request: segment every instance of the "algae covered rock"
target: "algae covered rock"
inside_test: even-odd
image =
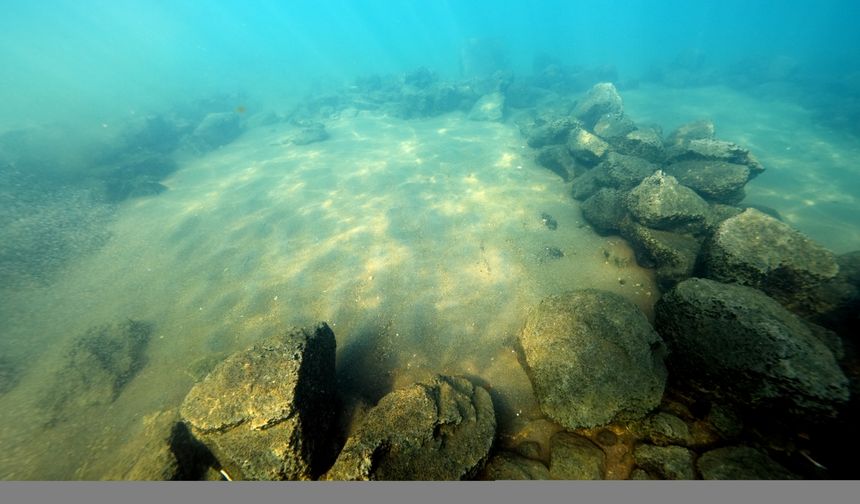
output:
[[[327,325],[322,323],[313,328],[292,329],[254,344],[251,348],[228,357],[189,392],[181,406],[181,415],[196,437],[206,444],[233,479],[274,480],[306,480],[314,477],[331,436],[331,428],[335,410],[335,336]]]
[[[427,383],[418,383],[392,392],[382,398],[377,405],[368,412],[362,422],[347,440],[339,456],[325,477],[330,480],[452,480],[467,479],[477,474],[486,460],[495,436],[496,422],[492,401],[487,391],[463,378],[439,375]]]
[[[686,229],[694,230],[703,227],[709,210],[707,203],[691,189],[682,185],[673,176],[664,174],[661,170],[646,178],[627,195],[627,207],[635,219],[648,227],[665,230]]]
[[[636,306],[617,294],[590,289],[585,289],[547,297],[531,312],[519,337],[524,353],[531,381],[542,410],[551,418],[567,428],[591,427],[608,423],[617,418],[637,418],[645,415],[661,401],[666,379],[663,342]]]
[[[692,160],[679,162],[669,165],[666,169],[667,173],[676,177],[680,183],[693,189],[704,198],[714,202],[728,204],[738,204],[745,196],[744,187],[750,177],[749,166],[716,160]]]
[[[587,439],[568,432],[561,432],[554,435],[551,440],[551,458],[549,470],[551,479],[562,480],[598,480],[603,479],[605,470],[605,455],[602,450]]]
[[[692,278],[680,283],[662,297],[655,307],[657,328],[671,350],[669,365],[672,373],[702,389],[749,408],[765,407],[815,418],[833,415],[838,407],[849,398],[848,382],[828,347],[814,336],[809,327],[799,318],[760,291],[736,284],[725,284],[706,279]]]
[[[634,449],[634,458],[637,465],[649,473],[656,475],[662,479],[677,480],[690,480],[695,479],[695,474],[693,462],[693,452],[686,448],[679,446],[658,446],[643,444]]]
[[[495,454],[487,464],[481,475],[481,479],[486,480],[545,480],[550,479],[550,473],[546,466],[541,462],[516,454],[505,451],[502,451]]]
[[[595,84],[578,103],[574,111],[574,115],[578,118],[582,120],[589,129],[593,128],[600,117],[606,114],[621,114],[623,111],[622,99],[614,85],[611,83],[604,82]]]
[[[724,220],[716,229],[712,237],[705,245],[704,266],[706,276],[722,282],[733,282],[760,289],[790,308],[803,312],[816,310],[815,292],[817,287],[836,277],[840,267],[832,253],[787,225],[757,210],[751,208],[738,215]]]
[[[789,471],[760,450],[744,446],[731,446],[711,450],[701,455],[696,463],[704,480],[781,480],[798,479],[798,476]]]

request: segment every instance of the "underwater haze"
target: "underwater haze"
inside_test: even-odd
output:
[[[395,479],[721,479],[858,478],[853,462],[860,362],[855,347],[860,283],[860,36],[855,25],[860,6],[856,1],[540,1],[349,0],[233,1],[160,0],[0,2],[0,448],[0,478],[5,480],[182,479],[332,478]],[[308,443],[325,449],[300,476],[231,459],[230,449],[189,418],[183,401],[259,342],[325,321],[336,335],[336,393],[322,438]],[[441,446],[462,446],[478,452],[404,454],[430,464],[411,474],[394,460],[362,476],[344,465],[392,394],[439,375],[464,377],[480,392],[463,400],[479,413],[463,415]],[[749,370],[727,358],[692,367],[717,370],[690,378],[684,352],[703,356],[676,333],[682,287],[696,280],[747,288],[748,303],[775,318],[749,326],[778,364]],[[465,433],[481,414],[480,393],[491,396],[495,427],[482,453]],[[551,348],[584,376],[548,378],[532,348]],[[605,293],[600,302],[553,308],[571,292]],[[719,383],[719,376],[748,376],[769,392]],[[660,383],[652,404],[627,383]],[[762,327],[775,325],[790,333],[778,349]],[[559,402],[588,410],[587,422],[557,411]],[[234,398],[256,387],[236,384],[238,392],[211,394]],[[646,339],[616,343],[613,335],[630,333]],[[696,331],[722,325],[691,321]],[[385,445],[398,446],[396,425]],[[731,312],[722,321],[755,316]]]

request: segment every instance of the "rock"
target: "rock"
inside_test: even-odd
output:
[[[621,153],[643,159],[653,163],[662,163],[666,156],[663,145],[663,142],[659,132],[653,128],[641,128],[630,132],[614,141],[613,143]]]
[[[561,432],[554,435],[551,440],[551,459],[549,469],[549,474],[552,479],[559,480],[598,480],[603,479],[605,468],[605,455],[602,450],[585,438],[566,432]]]
[[[578,200],[585,200],[593,195],[604,186],[605,177],[600,170],[594,169],[585,172],[574,179],[572,187],[572,197]]]
[[[609,152],[604,161],[599,164],[595,169],[601,174],[601,180],[604,186],[610,187],[622,190],[629,190],[641,183],[643,179],[653,174],[657,171],[658,166],[640,158],[625,155],[614,152]]]
[[[480,470],[487,457],[495,436],[496,421],[491,398],[486,390],[460,377],[438,376],[429,382],[416,384],[390,393],[382,398],[377,405],[368,412],[363,421],[350,436],[333,466],[325,476],[330,480],[457,480],[470,478]]]
[[[622,114],[604,114],[598,120],[593,128],[593,132],[600,137],[609,141],[612,141],[623,137],[636,129],[635,123],[630,119]]]
[[[530,313],[519,337],[534,390],[543,412],[566,428],[572,429],[602,425],[616,419],[633,419],[644,416],[660,402],[666,381],[663,343],[636,306],[617,294],[597,290],[585,289],[547,297]]]
[[[133,379],[146,363],[145,351],[153,331],[153,324],[129,319],[123,322],[92,327],[74,341],[67,355],[65,364],[56,372],[42,403],[49,409],[49,424],[61,420],[69,410],[77,410],[96,405],[106,405],[115,401],[127,384]]]
[[[199,146],[210,149],[225,145],[233,141],[241,134],[242,130],[240,118],[239,114],[232,112],[208,113],[201,121],[194,130],[191,135],[193,139]]]
[[[598,83],[591,88],[583,99],[578,102],[573,114],[582,121],[588,129],[592,129],[601,116],[608,114],[623,114],[623,109],[622,100],[615,87],[612,83]]]
[[[697,461],[697,466],[704,480],[782,480],[799,479],[797,476],[773,460],[764,453],[754,448],[743,446],[733,446],[715,449],[702,454]]]
[[[814,336],[803,321],[760,291],[740,285],[724,284],[707,279],[691,278],[678,284],[655,305],[656,326],[670,348],[670,369],[677,377],[713,394],[748,408],[770,408],[783,414],[787,412],[808,416],[810,420],[833,415],[837,407],[848,400],[848,383],[830,350]]]
[[[114,480],[152,481],[187,480],[198,479],[214,461],[207,449],[198,441],[194,439],[185,425],[180,422],[178,410],[166,410],[144,417],[141,429],[126,442],[113,457],[113,469],[101,479]]]
[[[722,222],[705,245],[703,261],[705,276],[723,282],[733,282],[760,289],[792,309],[802,313],[817,312],[816,288],[837,276],[839,267],[833,254],[785,224],[754,209],[747,209],[743,213]]]
[[[567,148],[574,157],[589,166],[596,164],[606,155],[609,149],[609,144],[597,136],[580,127],[575,127],[570,132],[567,143]]]
[[[497,91],[492,93],[482,96],[474,105],[468,115],[469,119],[477,121],[501,121],[503,117],[504,112],[505,96],[500,92]]]
[[[295,328],[257,343],[248,349],[231,355],[216,367],[206,378],[191,389],[181,406],[181,415],[196,437],[206,444],[233,479],[264,480],[308,480],[317,474],[329,441],[335,409],[335,336],[324,322],[313,328],[303,329]]]
[[[673,445],[678,445],[687,446],[691,444],[692,439],[689,427],[683,420],[674,415],[663,412],[658,412],[647,417],[641,421],[637,429],[641,436],[648,440],[652,444],[660,446]]]
[[[574,161],[566,147],[559,145],[552,145],[540,149],[535,160],[542,166],[561,176],[564,181],[567,182],[573,179],[575,175],[575,166]]]
[[[635,448],[634,453],[635,462],[641,468],[662,479],[675,480],[691,480],[696,478],[693,464],[693,452],[686,448],[678,446],[666,446],[664,447],[644,444]]]
[[[731,205],[739,203],[745,196],[744,187],[750,177],[750,169],[745,165],[735,164],[722,161],[704,160],[695,160],[691,161],[683,161],[669,165],[665,172],[675,177],[680,183],[695,190],[701,196],[709,201]]]
[[[323,123],[313,122],[302,125],[300,130],[290,138],[290,142],[294,145],[306,145],[326,140],[330,137]]]
[[[542,463],[519,455],[504,451],[501,451],[491,458],[484,470],[481,479],[488,480],[546,480],[550,479],[550,473],[546,466]]]
[[[668,136],[665,143],[668,147],[682,145],[692,140],[713,140],[715,136],[715,128],[713,122],[709,120],[701,120],[685,124],[679,127]]]
[[[700,242],[691,235],[659,230],[640,225],[628,217],[624,217],[619,224],[620,233],[633,247],[639,264],[646,267],[656,268],[656,279],[661,289],[667,290],[679,282],[688,278],[693,274],[700,249]]]
[[[675,144],[667,153],[667,159],[670,163],[688,160],[701,160],[722,161],[735,164],[746,165],[750,171],[750,178],[753,178],[764,171],[764,167],[748,150],[730,142],[705,138],[685,141]]]
[[[575,126],[575,122],[568,118],[547,119],[537,119],[533,125],[523,128],[523,132],[526,137],[528,145],[533,148],[538,148],[554,144],[561,144],[566,141],[570,131]]]
[[[707,420],[721,438],[727,440],[733,439],[739,436],[743,431],[743,421],[734,409],[724,404],[716,403],[712,405],[707,417]]]
[[[618,231],[624,218],[627,213],[623,191],[613,189],[603,188],[598,191],[582,203],[581,208],[583,216],[597,231],[603,234],[608,234]]]
[[[650,480],[654,479],[648,472],[642,469],[636,468],[631,472],[630,476],[630,480]]]
[[[633,217],[642,224],[652,228],[664,230],[683,230],[698,231],[703,228],[709,209],[707,203],[692,190],[678,183],[677,179],[658,170],[657,172],[645,179],[627,195],[627,207]]]

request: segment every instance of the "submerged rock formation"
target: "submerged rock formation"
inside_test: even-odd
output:
[[[666,377],[663,342],[636,306],[615,293],[587,289],[546,297],[530,314],[519,337],[535,393],[545,414],[567,428],[591,427],[608,423],[614,419],[637,418],[645,415],[659,403],[663,393]]]
[[[325,476],[330,480],[461,480],[475,476],[486,460],[495,436],[496,422],[492,401],[487,391],[463,378],[439,375],[427,383],[419,383],[390,393],[382,398],[376,406],[369,411],[363,421],[350,436],[333,466]]]
[[[233,479],[272,480],[309,480],[321,472],[319,467],[330,443],[336,396],[335,363],[335,336],[324,322],[313,328],[291,330],[258,343],[225,359],[206,378],[191,389],[181,407],[181,415],[196,437],[204,442]]]
[[[705,391],[746,408],[759,408],[823,418],[834,415],[837,408],[849,399],[848,382],[829,348],[815,336],[806,323],[760,291],[740,285],[720,283],[712,280],[692,278],[679,283],[656,304],[656,327],[670,349],[669,369],[673,374]]]

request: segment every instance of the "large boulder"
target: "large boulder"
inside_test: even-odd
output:
[[[324,322],[313,328],[295,328],[257,343],[250,348],[232,355],[219,364],[206,378],[191,389],[181,406],[181,415],[196,437],[206,444],[233,479],[266,480],[309,480],[321,472],[319,466],[327,452],[336,405],[335,354],[335,335]]]
[[[654,163],[662,163],[665,158],[665,153],[662,139],[658,130],[646,127],[637,129],[630,132],[614,141],[613,145],[617,147],[619,151],[627,155],[638,157]]]
[[[680,161],[668,166],[665,171],[676,178],[682,184],[693,189],[704,198],[712,202],[728,204],[730,205],[739,203],[745,196],[744,187],[750,177],[749,166],[722,161],[706,160]]]
[[[636,129],[636,124],[625,115],[618,113],[609,113],[601,116],[593,127],[593,132],[602,138],[612,142],[623,137]]]
[[[561,144],[566,141],[570,131],[575,127],[576,122],[567,117],[562,118],[552,118],[548,119],[540,118],[536,119],[533,124],[526,125],[521,128],[529,146],[533,148],[539,148],[548,145],[557,144]]]
[[[536,157],[536,161],[542,166],[552,171],[560,176],[566,183],[575,177],[575,163],[573,159],[565,146],[557,145],[550,145],[539,150]]]
[[[690,277],[694,272],[698,256],[701,246],[699,240],[688,234],[655,229],[639,224],[626,215],[619,223],[620,234],[629,241],[634,249],[638,263],[643,266],[655,268],[656,279],[661,289],[667,290],[677,283]],[[585,212],[585,204],[582,211]]]
[[[785,224],[751,207],[738,215],[722,222],[705,245],[703,261],[705,276],[723,282],[734,282],[760,289],[792,309],[803,313],[816,311],[816,288],[835,277],[840,269],[832,253]]]
[[[615,189],[603,188],[584,201],[581,206],[583,216],[599,233],[612,233],[618,231],[627,212],[625,203],[624,192]]]
[[[636,306],[619,295],[609,292],[587,289],[547,297],[531,312],[519,337],[534,390],[543,412],[563,426],[572,429],[602,425],[617,419],[640,418],[660,403],[665,385],[664,349],[663,342]]]
[[[592,129],[601,116],[608,114],[623,114],[623,107],[621,97],[613,84],[604,82],[596,84],[587,92],[585,97],[578,102],[574,111],[574,115],[582,121],[588,129]]]
[[[783,413],[787,411],[813,418],[833,415],[838,407],[849,399],[848,382],[830,350],[812,332],[806,323],[760,291],[736,284],[725,284],[706,279],[692,278],[679,283],[655,305],[656,326],[671,350],[669,365],[671,371],[680,379],[712,394],[747,408],[772,409]]]
[[[657,446],[644,444],[635,448],[634,453],[635,462],[641,468],[662,479],[675,480],[691,480],[696,478],[693,464],[693,452],[686,448],[674,445],[666,446]]]
[[[697,461],[697,466],[704,480],[781,480],[798,479],[798,476],[789,471],[760,450],[744,446],[731,446],[711,450],[701,455]]]
[[[589,440],[568,432],[559,432],[552,437],[550,445],[551,456],[549,470],[550,478],[557,480],[599,480],[604,478],[606,459],[604,452]]]
[[[505,451],[502,451],[495,454],[487,464],[483,471],[480,479],[487,480],[546,480],[550,479],[550,475],[549,471],[545,465],[539,461],[527,458],[521,455]]]
[[[691,189],[678,183],[677,179],[659,170],[655,173],[647,177],[627,195],[627,207],[633,217],[642,224],[652,228],[666,230],[687,230],[696,231],[703,228],[709,211],[708,204]]]
[[[572,155],[578,160],[585,164],[590,166],[596,164],[606,155],[609,150],[609,144],[596,135],[581,127],[576,127],[571,130],[567,143],[567,147]]]
[[[326,475],[328,480],[452,480],[467,479],[476,475],[486,460],[495,436],[496,422],[492,401],[487,391],[463,378],[439,375],[427,383],[419,383],[390,393],[381,399],[347,440],[335,463]]]
[[[764,168],[754,155],[746,149],[731,142],[716,140],[712,138],[696,138],[688,140],[681,140],[675,143],[667,152],[667,160],[671,162],[690,160],[700,160],[723,161],[729,163],[747,165],[750,171],[750,178],[753,178],[764,171]]]

